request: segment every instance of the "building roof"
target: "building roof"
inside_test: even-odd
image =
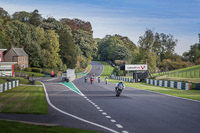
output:
[[[23,48],[13,48],[14,52],[19,56],[28,56],[26,52],[25,52]]]

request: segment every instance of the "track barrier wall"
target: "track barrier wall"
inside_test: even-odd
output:
[[[19,86],[19,80],[15,80],[1,84],[0,85],[0,93],[11,89],[16,87]]]
[[[169,87],[174,88],[185,90],[191,90],[189,89],[193,88],[191,83],[182,82],[172,81],[157,80],[150,79],[146,79],[146,83],[149,84],[157,86],[165,87]],[[199,85],[200,87],[200,84],[198,84]]]

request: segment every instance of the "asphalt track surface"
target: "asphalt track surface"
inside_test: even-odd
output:
[[[114,88],[116,84],[109,83],[106,85],[104,81],[97,83],[97,77],[95,79],[93,84],[85,83],[84,77],[73,81],[76,86],[85,96],[81,96],[60,83],[61,79],[57,78],[53,79],[42,78],[38,79],[43,82],[47,91],[49,99],[51,103],[48,108],[48,115],[35,115],[13,114],[6,114],[0,113],[0,119],[7,119],[51,124],[67,127],[79,128],[91,130],[106,133],[112,132],[131,133],[200,133],[200,102],[192,101],[164,95],[148,91],[127,87],[123,91],[121,97],[115,97]],[[92,62],[92,69],[88,75],[93,75],[94,73],[96,77],[102,73],[103,69],[103,65]],[[68,115],[66,113],[73,115],[93,123],[88,123]],[[52,105],[64,112],[64,113],[61,112],[52,107]],[[94,125],[99,123],[102,127]]]

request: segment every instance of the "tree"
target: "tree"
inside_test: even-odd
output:
[[[29,21],[31,17],[31,13],[23,11],[19,12],[16,12],[12,15],[13,19],[18,20],[22,22],[29,22]]]
[[[31,24],[37,27],[38,26],[41,24],[42,20],[41,14],[39,14],[39,12],[36,8],[31,14],[31,16],[29,22]]]
[[[42,51],[46,60],[46,67],[49,68],[62,68],[63,65],[59,54],[57,53],[60,51],[59,46],[59,37],[57,33],[54,33],[56,32],[52,30],[48,30],[45,36],[46,40],[46,42],[41,46],[43,50]]]
[[[130,52],[125,46],[124,42],[117,36],[108,36],[108,34],[105,38],[98,42],[98,54],[100,55],[100,59],[103,60],[112,60],[110,61],[119,60],[127,60],[130,56]]]
[[[92,59],[92,57],[96,56],[97,50],[97,48],[98,50],[97,45],[94,40],[92,36],[93,35],[87,32],[82,30],[78,30],[76,34],[75,32],[74,38],[74,42],[77,46],[78,45],[82,52],[85,57],[89,59]]]
[[[58,31],[59,35],[60,50],[59,54],[60,53],[61,56],[62,54],[61,58],[63,62],[63,63],[67,65],[67,67],[72,69],[76,67],[77,59],[78,56],[77,55],[78,49],[76,45],[74,44],[72,36],[71,36],[67,30],[60,30]]]
[[[9,13],[2,8],[0,6],[0,18],[1,18],[6,22],[10,20],[10,16]]]

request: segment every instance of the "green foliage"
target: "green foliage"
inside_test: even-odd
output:
[[[1,77],[0,78],[0,84],[8,82],[6,80]]]
[[[78,47],[74,44],[72,36],[67,30],[59,30],[58,32],[59,36],[60,50],[60,55],[62,55],[61,58],[64,64],[66,64],[68,68],[72,68],[72,69],[76,67],[77,59],[77,57]]]
[[[0,132],[3,133],[27,133],[27,130],[30,133],[96,133],[98,132],[84,130],[80,129],[73,128],[69,128],[54,126],[46,126],[30,124],[27,124],[19,122],[14,122],[10,121],[0,120]]]
[[[32,73],[33,72],[41,73],[42,71],[42,69],[40,68],[30,68],[32,69]]]
[[[130,52],[126,46],[125,45],[123,41],[117,36],[106,36],[105,38],[98,42],[98,53],[100,56],[100,60],[113,60],[111,61],[118,60],[127,60],[130,56]]]
[[[79,46],[79,49],[80,47],[82,53],[86,58],[90,59],[92,57],[96,56],[97,50],[97,45],[96,45],[94,40],[92,36],[93,35],[87,32],[82,30],[79,30],[75,33],[74,38],[74,43]]]
[[[192,62],[192,63],[197,65],[200,64],[200,43],[196,43],[196,44],[190,46],[190,48],[189,52],[185,52],[183,55],[184,59],[187,61]]]
[[[147,30],[143,36],[140,36],[138,43],[139,43],[139,48],[140,52],[139,54],[139,58],[141,61],[141,63],[148,63],[150,70],[156,70],[158,65],[159,65],[162,60],[163,62],[163,59],[172,58],[174,53],[175,45],[176,47],[177,40],[175,40],[171,34],[167,35],[163,33],[159,34],[160,33],[156,33],[154,34],[152,30]]]
[[[32,68],[28,67],[29,68],[25,68],[24,71],[31,72],[32,72]]]

